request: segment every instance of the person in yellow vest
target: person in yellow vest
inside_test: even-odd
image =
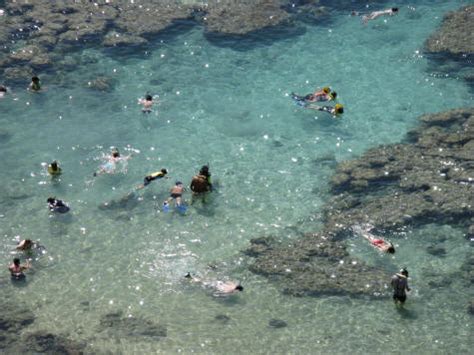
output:
[[[58,161],[53,161],[53,162],[49,164],[47,169],[49,174],[53,177],[56,176],[60,175],[62,173],[62,169],[59,166],[57,162]]]
[[[164,168],[159,171],[145,176],[143,184],[137,186],[137,189],[141,189],[148,185],[153,181],[157,179],[165,178],[168,172],[167,169]]]

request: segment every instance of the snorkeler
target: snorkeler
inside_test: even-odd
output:
[[[406,268],[402,268],[399,273],[392,276],[391,281],[391,285],[393,289],[393,299],[395,304],[399,304],[403,305],[407,297],[406,292],[411,290],[408,285],[408,278],[409,274]]]
[[[55,160],[49,164],[47,169],[49,174],[54,177],[59,175],[62,173],[62,169],[59,166],[57,161]]]
[[[98,171],[93,173],[94,178],[95,177],[99,175],[107,173],[107,174],[111,174],[115,173],[117,163],[121,161],[125,161],[129,159],[131,155],[121,157],[119,150],[116,148],[112,148],[110,156],[106,156],[107,161],[103,164],[100,166]]]
[[[344,113],[344,109],[342,104],[336,104],[334,107],[330,106],[322,106],[310,104],[309,104],[304,107],[306,108],[315,110],[329,113],[335,118]]]
[[[381,251],[386,253],[393,254],[395,253],[395,249],[392,243],[390,242],[385,241],[384,239],[378,238],[369,232],[373,228],[370,226],[366,227],[368,228],[363,229],[359,226],[353,226],[352,229],[354,232],[360,235],[369,241],[371,245]]]
[[[69,206],[65,204],[62,200],[57,199],[54,197],[50,197],[47,199],[48,207],[51,212],[65,213],[69,211],[70,210]]]
[[[14,258],[13,263],[8,266],[9,272],[10,270],[12,280],[24,280],[26,277],[23,271],[27,270],[31,267],[28,260],[27,260],[25,265],[20,264],[20,259],[18,258]]]
[[[197,277],[192,276],[189,272],[183,277],[195,283],[199,283],[206,287],[210,288],[214,290],[213,296],[218,297],[228,296],[239,292],[245,289],[238,282],[228,281],[206,281]]]
[[[335,100],[337,98],[337,94],[335,91],[331,91],[330,87],[325,87],[320,90],[315,91],[314,93],[303,96],[292,93],[291,94],[292,99],[302,106],[307,106],[304,104],[308,103],[317,102],[322,102]]]
[[[175,185],[170,189],[170,196],[168,199],[164,201],[163,205],[163,209],[165,212],[169,210],[169,204],[173,199],[175,202],[175,206],[179,209],[184,207],[182,199],[182,195],[185,190],[185,189],[182,182],[180,181],[176,181]]]
[[[362,20],[364,24],[367,24],[369,20],[373,20],[381,16],[387,15],[392,16],[397,14],[398,12],[398,8],[394,7],[389,9],[384,10],[371,12],[370,14],[362,16]]]
[[[16,247],[16,250],[21,251],[26,255],[28,256],[32,256],[33,255],[35,251],[42,253],[46,252],[45,251],[45,248],[37,242],[30,239],[24,239],[26,240],[21,240]]]
[[[151,113],[152,111],[151,109],[154,103],[153,101],[153,97],[151,95],[147,94],[144,99],[140,99],[139,98],[138,103],[142,105],[142,112],[145,113]]]
[[[167,174],[168,173],[167,169],[164,168],[159,171],[145,176],[143,184],[137,186],[137,189],[141,189],[150,184],[153,180],[164,178]]]
[[[37,92],[41,90],[41,85],[39,77],[35,76],[33,78],[32,76],[31,82],[29,86],[29,90],[32,91]]]

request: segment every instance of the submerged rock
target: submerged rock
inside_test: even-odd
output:
[[[473,191],[474,177],[474,165],[472,161],[474,152],[474,109],[459,109],[437,114],[424,115],[420,119],[422,125],[408,134],[408,143],[383,146],[369,150],[361,158],[339,164],[331,181],[332,190],[336,195],[327,205],[324,212],[327,229],[334,232],[346,229],[352,225],[369,222],[379,227],[392,229],[409,224],[444,223],[468,227],[474,214],[474,195]]]
[[[390,279],[390,275],[351,257],[347,251],[345,246],[341,241],[337,241],[330,237],[318,234],[308,234],[291,244],[276,244],[259,254],[249,268],[252,272],[266,276],[278,282],[283,292],[290,295],[299,296],[344,295],[378,297],[386,292],[386,286]]]
[[[103,331],[104,329],[111,328],[112,333],[119,337],[124,336],[133,338],[136,337],[145,337],[157,340],[167,336],[167,330],[165,326],[155,323],[145,319],[133,317],[124,317],[121,311],[107,314],[101,317],[99,331]]]
[[[8,349],[16,344],[20,335],[23,330],[35,321],[35,317],[33,313],[22,304],[17,302],[9,302],[2,300],[0,304],[1,309],[0,316],[0,352],[4,349]]]
[[[471,300],[467,308],[468,313],[472,315],[474,315],[474,300]]]
[[[205,9],[206,13],[204,19],[207,31],[223,34],[241,35],[271,26],[276,26],[289,19],[290,14],[283,9],[283,2],[279,0],[273,0],[231,1],[231,0],[213,3],[211,1]]]
[[[448,53],[453,55],[457,55],[474,52],[474,5],[470,5],[460,9],[460,10],[448,13],[444,18],[441,28],[428,39],[425,44],[427,51],[431,53]]]
[[[104,76],[99,76],[92,80],[91,80],[87,83],[87,87],[94,90],[108,92],[112,91],[115,85],[116,81],[116,80],[110,77]]]
[[[268,323],[270,327],[275,328],[282,328],[287,327],[287,323],[285,321],[278,319],[270,319]]]
[[[46,331],[39,331],[34,333],[29,334],[22,339],[21,350],[22,353],[31,353],[64,354],[84,354],[85,344],[79,343],[71,340],[63,336],[53,334]]]

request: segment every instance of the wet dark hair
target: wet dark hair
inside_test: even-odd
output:
[[[112,157],[116,158],[119,157],[120,157],[120,153],[118,149],[117,148],[113,148],[115,149],[112,149]]]
[[[47,200],[48,203],[54,203],[55,202],[55,198],[53,197],[49,197]]]
[[[209,167],[207,165],[203,165],[205,166],[202,166],[200,170],[200,174],[206,176],[206,177],[210,177],[211,175],[209,171]]]
[[[39,77],[35,76],[33,77],[32,78],[32,82],[36,83],[39,82]]]
[[[4,86],[0,85],[0,92],[5,92],[6,93],[7,92],[7,88]]]
[[[235,290],[242,291],[243,291],[244,287],[243,289],[243,286],[239,285],[235,287]]]
[[[406,268],[403,268],[400,273],[406,277],[408,278],[409,274]]]
[[[162,170],[161,168],[161,172],[164,174],[167,174],[168,173],[167,169],[163,168]]]
[[[57,161],[54,161],[50,164],[51,166],[54,170],[57,170],[58,166],[58,165]]]
[[[396,7],[390,9],[394,12],[398,12],[398,8]]]
[[[20,263],[20,259],[19,258],[15,258],[14,257],[13,262],[15,265],[19,265]]]
[[[396,253],[395,252],[395,249],[392,243],[390,243],[390,247],[388,248],[386,252],[392,254]]]
[[[344,113],[344,111],[343,107],[339,107],[335,109],[336,113],[340,114]]]
[[[152,101],[153,97],[150,95],[146,95],[145,98],[147,101]]]
[[[337,92],[333,91],[331,93],[332,98],[335,99],[337,96]]]

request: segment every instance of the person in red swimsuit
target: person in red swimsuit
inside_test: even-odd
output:
[[[362,227],[358,226],[353,226],[352,228],[355,233],[359,234],[370,242],[372,246],[373,246],[383,252],[393,254],[395,253],[395,249],[392,243],[384,240],[385,239],[378,238],[372,234],[370,233],[371,227],[364,229]]]

